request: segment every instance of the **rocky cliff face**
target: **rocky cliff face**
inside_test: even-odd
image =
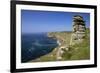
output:
[[[69,49],[69,46],[81,43],[84,39],[86,37],[86,26],[85,26],[85,22],[82,16],[78,15],[73,16],[73,25],[72,26],[73,26],[73,29],[70,37],[68,37],[68,33],[61,32],[60,33],[59,32],[58,33],[56,32],[56,33],[51,33],[51,34],[49,34],[50,36],[55,37],[58,40],[58,44],[60,45],[57,47],[57,54],[56,55],[57,60],[59,60],[62,59],[62,55],[65,52],[63,50],[69,51],[68,50],[71,50]],[[66,40],[67,37],[69,40]],[[70,37],[71,37],[71,38]]]
[[[68,32],[53,32],[48,34],[49,37],[52,37],[57,39],[58,41],[56,42],[60,45],[56,48],[56,58],[57,60],[61,60],[62,59],[62,55],[64,52],[64,50],[69,51],[69,49],[70,51],[69,46],[74,45],[78,43],[82,42],[82,41],[85,37],[86,34],[85,33],[86,31],[85,22],[82,16],[76,15],[73,17],[73,29],[71,33],[68,34]],[[68,35],[70,34],[70,36]]]
[[[51,61],[56,60],[54,61],[60,60],[64,60],[79,59],[88,59],[89,57],[89,33],[90,32],[86,33],[86,30],[85,22],[82,16],[76,15],[73,17],[73,26],[72,24],[73,30],[70,32],[66,31],[58,32],[50,32],[48,33],[48,37],[50,37],[54,39],[57,39],[57,43],[60,45],[56,47],[51,53],[40,58],[41,59],[37,61],[43,61],[48,60],[46,61]],[[89,29],[87,30],[88,32],[89,30]],[[87,37],[86,35],[87,34]]]

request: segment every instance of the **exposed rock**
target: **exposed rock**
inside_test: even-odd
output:
[[[63,54],[67,52],[70,57],[70,54],[73,53],[69,50],[71,50],[70,47],[72,45],[77,44],[75,43],[80,43],[85,37],[86,27],[85,26],[85,22],[82,16],[76,15],[73,17],[73,28],[72,32],[65,31],[59,32],[49,32],[48,35],[49,38],[56,39],[58,44],[58,45],[50,54],[46,55],[45,56],[45,57],[50,59],[51,57],[51,60],[53,56],[53,59],[59,60],[63,60]],[[75,48],[76,51],[78,48]],[[40,58],[43,59],[43,58],[44,57]]]
[[[71,38],[70,45],[74,45],[73,44],[81,42],[85,37],[85,33],[86,27],[85,26],[85,22],[82,16],[78,15],[75,15],[73,18],[73,33]]]
[[[85,38],[85,31],[86,31],[85,22],[82,16],[79,15],[76,15],[73,17],[73,32],[71,37],[71,40],[70,40],[70,45],[73,45],[82,42],[83,39]],[[59,60],[60,59],[62,58],[62,55],[64,52],[63,50],[69,51],[69,49],[68,46],[70,46],[68,44],[65,44],[66,43],[65,39],[62,37],[61,36],[58,36],[56,35],[55,37],[59,40],[57,41],[59,45],[59,47],[57,52],[57,59]],[[64,44],[65,44],[65,45]]]

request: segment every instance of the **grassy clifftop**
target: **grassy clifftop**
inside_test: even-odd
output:
[[[67,46],[69,49],[66,51],[67,50],[63,49],[62,59],[59,61],[62,61],[67,60],[65,61],[70,60],[85,60],[90,58],[90,33],[88,28],[86,31],[86,36],[82,42],[78,44],[70,45],[69,46],[72,32],[50,32],[48,33],[48,37],[51,37],[60,41],[61,45],[55,48],[52,52],[37,59],[30,62],[38,62],[53,61],[58,61],[56,57],[57,57],[57,52],[59,47],[62,46]]]
[[[52,37],[51,38],[59,40],[61,44],[61,46],[64,46],[69,45],[70,41],[71,35],[72,32],[68,32],[62,31],[64,32],[48,32],[47,36],[48,34],[48,37]],[[54,50],[48,54],[40,57],[41,58],[39,58],[35,60],[30,61],[32,62],[39,62],[52,61],[57,61],[56,56],[56,54],[58,50],[59,46],[55,48],[54,49]]]
[[[64,32],[50,32],[48,33],[48,37],[51,37],[55,38],[61,42],[61,45],[69,45],[71,37],[72,32],[62,31]]]
[[[69,51],[65,51],[62,56],[63,56],[63,60],[83,60],[90,59],[90,32],[88,27],[86,30],[85,37],[81,43],[77,44],[76,44],[69,46]]]

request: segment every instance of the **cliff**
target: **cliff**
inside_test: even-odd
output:
[[[91,29],[87,28],[86,27],[85,21],[83,17],[79,15],[75,15],[74,17],[73,15],[73,30],[70,32],[66,31],[58,32],[49,32],[47,35],[53,39],[56,39],[58,44],[58,46],[50,53],[37,59],[38,60],[33,60],[33,62],[37,61],[35,62],[39,61],[41,62],[42,61],[57,61],[61,60],[59,61],[68,60],[82,60],[89,59],[90,57],[90,34],[89,30]]]
[[[69,45],[71,37],[71,33],[73,32],[62,31],[64,32],[50,32],[48,33],[48,37],[50,37],[58,40],[59,45],[63,45],[61,46],[65,45]],[[67,36],[67,37],[66,38],[66,36]]]
[[[57,39],[59,42],[60,43],[58,47],[57,45],[56,49],[55,47],[54,50],[46,55],[40,57],[40,58],[30,61],[31,62],[39,62],[54,61],[63,61],[67,60],[65,61],[70,60],[85,60],[90,58],[90,42],[89,38],[90,40],[90,35],[89,28],[87,29],[85,35],[86,33],[86,36],[82,42],[77,44],[72,45],[68,44],[70,43],[70,40],[72,32],[50,32],[48,33],[48,37],[50,37],[54,39]]]
[[[56,39],[58,44],[59,45],[55,48],[54,49],[52,52],[39,58],[35,60],[32,60],[32,62],[34,62],[41,61],[39,62],[44,61],[52,61],[63,60],[61,57],[62,52],[63,53],[62,49],[67,50],[68,50],[68,47],[69,45],[72,32],[69,32],[65,31],[67,32],[63,31],[61,32],[48,32],[47,36],[48,34],[48,38],[49,37],[53,39]]]

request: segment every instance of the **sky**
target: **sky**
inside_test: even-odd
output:
[[[22,33],[32,33],[45,32],[49,32],[64,31],[72,31],[72,26],[73,16],[76,15],[81,15],[86,22],[84,23],[86,23],[86,27],[89,27],[90,25],[90,14],[88,13],[82,13],[68,12],[60,12],[56,11],[58,12],[54,11],[43,11],[29,10],[21,10],[21,27]]]

